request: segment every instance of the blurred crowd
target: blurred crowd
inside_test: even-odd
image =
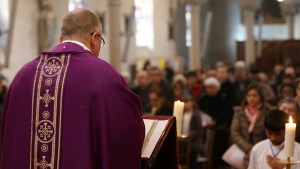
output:
[[[221,158],[224,153],[232,143],[237,144],[241,150],[245,152],[245,161],[249,160],[249,154],[253,146],[258,142],[266,138],[263,122],[264,116],[270,110],[277,107],[294,116],[299,122],[300,87],[300,72],[295,66],[290,63],[284,65],[276,64],[272,72],[267,73],[259,70],[259,68],[249,69],[243,61],[237,61],[233,65],[222,62],[218,62],[213,66],[201,69],[190,71],[175,71],[168,66],[162,69],[152,65],[148,61],[142,70],[138,70],[131,76],[125,72],[123,75],[131,89],[135,93],[141,98],[142,104],[142,110],[144,115],[164,115],[171,116],[173,113],[173,103],[177,100],[185,101],[185,107],[183,121],[183,132],[191,135],[192,144],[191,161],[191,168],[193,168],[193,163],[201,153],[203,146],[200,138],[205,136],[204,128],[210,126],[214,126],[215,132],[213,151],[213,168],[226,168],[227,164]]]

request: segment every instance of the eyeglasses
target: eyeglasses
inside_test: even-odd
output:
[[[105,40],[104,39],[101,35],[96,32],[92,33],[90,33],[90,34],[92,37],[95,33],[97,37],[98,35],[101,39],[101,43],[100,47],[102,48],[105,44]]]

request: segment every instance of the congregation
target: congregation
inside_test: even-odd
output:
[[[124,76],[132,91],[141,98],[143,115],[157,115],[172,116],[173,110],[173,102],[177,100],[185,101],[185,107],[183,121],[183,133],[191,135],[191,144],[190,169],[198,168],[197,160],[201,155],[205,154],[205,146],[202,138],[205,137],[205,129],[213,126],[215,131],[211,158],[214,169],[230,167],[222,160],[222,156],[231,144],[237,144],[240,149],[245,153],[244,159],[244,163],[247,167],[251,150],[255,144],[267,138],[264,125],[264,116],[271,110],[277,108],[292,116],[299,124],[300,120],[299,116],[300,92],[300,74],[294,66],[288,62],[283,65],[279,64],[275,65],[271,73],[267,73],[259,70],[259,68],[248,68],[243,61],[238,61],[233,65],[222,62],[218,62],[212,67],[191,71],[180,71],[176,72],[169,68],[161,69],[148,63],[142,70],[136,71],[132,79]],[[298,129],[296,141],[300,141],[300,134]]]

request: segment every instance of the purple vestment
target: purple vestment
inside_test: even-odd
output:
[[[141,152],[144,136],[144,126],[141,115],[140,99],[130,91],[122,77],[107,63],[97,58],[77,44],[67,42],[57,46],[49,52],[42,53],[38,58],[27,64],[17,73],[10,87],[5,103],[0,132],[0,146],[1,158],[0,169],[136,169],[140,168]]]

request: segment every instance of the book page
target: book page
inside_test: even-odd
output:
[[[155,124],[155,122],[156,124],[158,120],[147,119],[143,119],[145,127],[145,138],[149,138],[148,137],[150,134],[152,128],[153,130],[153,128]]]
[[[150,136],[151,136],[154,129],[158,121],[158,120],[147,119],[143,119],[145,127],[145,136],[143,145],[142,149],[142,153],[143,152],[149,140]]]
[[[236,144],[232,144],[230,148],[228,148],[228,150],[223,154],[222,159],[233,167],[237,168],[238,169],[242,169],[244,166],[244,159],[243,159],[245,154]]]
[[[168,120],[158,120],[156,125],[154,127],[153,125],[153,130],[151,136],[150,134],[149,139],[145,145],[143,145],[144,148],[142,152],[142,157],[150,158],[151,155],[156,145],[160,138],[168,123]]]

